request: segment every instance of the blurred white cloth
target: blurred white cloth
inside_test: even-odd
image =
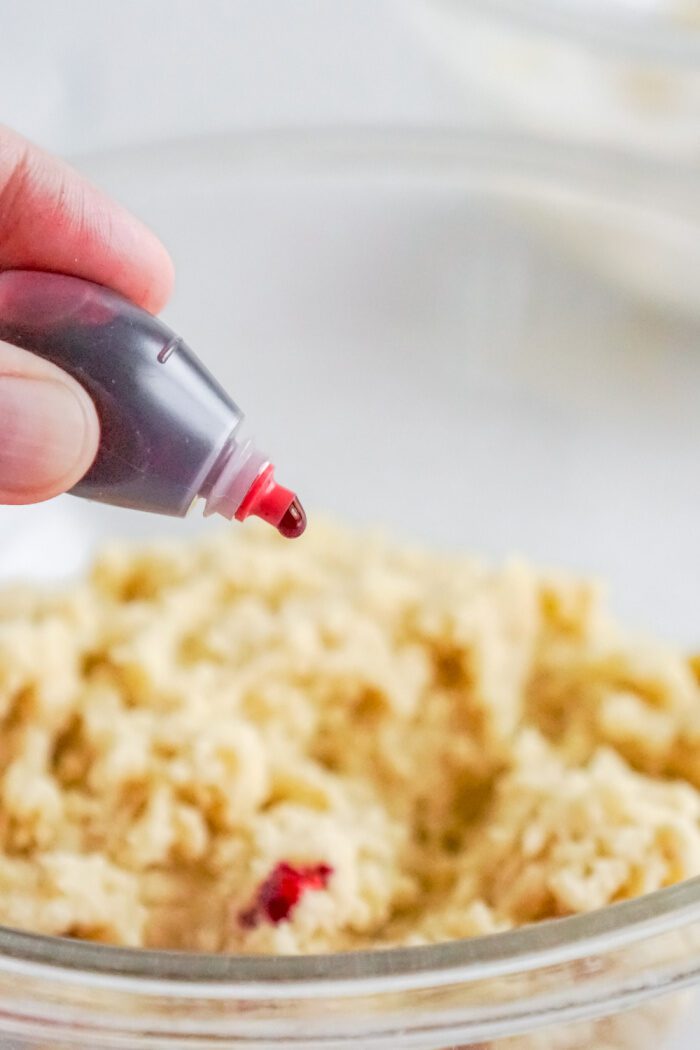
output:
[[[0,40],[0,119],[54,151],[73,153],[149,140],[256,126],[452,122],[463,118],[464,102],[461,94],[412,23],[408,0],[168,0],[23,0],[3,7]]]

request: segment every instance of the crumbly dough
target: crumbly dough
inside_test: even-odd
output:
[[[540,573],[517,561],[494,570],[470,559],[424,552],[375,536],[318,524],[294,544],[251,527],[201,541],[107,550],[85,581],[59,593],[14,588],[0,597],[0,923],[124,945],[261,953],[293,953],[432,942],[486,933],[603,906],[700,874],[700,693],[696,664],[671,648],[627,635],[610,619],[597,585],[573,577]],[[267,918],[260,896],[279,864],[317,873],[284,917]]]

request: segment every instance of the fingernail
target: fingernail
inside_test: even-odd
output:
[[[84,402],[82,392],[59,380],[0,375],[0,489],[9,494],[43,499],[62,491],[78,480],[90,438],[87,396]]]

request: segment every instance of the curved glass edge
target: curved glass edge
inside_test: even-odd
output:
[[[130,180],[144,171],[152,181],[163,176],[184,182],[205,170],[209,178],[249,175],[280,180],[295,175],[327,177],[333,175],[440,179],[449,182],[457,177],[474,183],[498,173],[498,183],[511,192],[515,182],[539,182],[544,189],[564,181],[567,187],[653,202],[659,210],[687,208],[695,218],[700,218],[700,195],[696,164],[646,157],[641,160],[621,149],[555,141],[525,133],[484,133],[459,126],[405,126],[380,126],[346,129],[333,126],[310,128],[272,128],[268,130],[172,138],[127,147],[71,154],[69,160],[95,179]]]
[[[139,978],[134,990],[152,993],[156,985],[160,994],[205,994],[239,994],[244,998],[315,998],[334,994],[356,996],[367,992],[396,991],[467,983],[559,966],[597,954],[608,953],[688,927],[700,920],[700,877],[590,913],[547,921],[510,931],[433,945],[302,956],[219,955],[123,948],[46,936],[0,927],[0,973],[21,973],[27,965],[45,967],[50,978],[72,980],[79,975],[82,983],[101,984],[100,978]]]

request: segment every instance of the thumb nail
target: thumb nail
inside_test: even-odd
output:
[[[23,503],[46,499],[70,488],[89,467],[95,451],[97,438],[96,413],[86,393],[70,382],[63,383],[60,378],[43,378],[0,374],[0,502]]]

